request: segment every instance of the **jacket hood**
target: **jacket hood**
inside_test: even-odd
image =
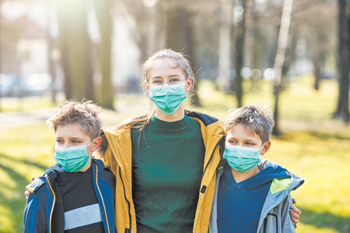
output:
[[[268,165],[262,169],[258,174],[247,179],[241,182],[237,183],[236,182],[231,174],[231,168],[227,162],[224,166],[224,173],[227,179],[234,183],[236,188],[239,189],[245,190],[252,189],[258,187],[259,187],[263,184],[270,182],[275,179],[289,178],[292,176],[291,175],[286,169],[281,166],[277,164],[273,164],[269,163],[265,165]]]

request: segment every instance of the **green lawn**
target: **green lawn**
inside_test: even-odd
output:
[[[277,137],[272,137],[272,145],[270,150],[264,157],[278,162],[306,180],[305,184],[291,195],[297,199],[297,207],[302,210],[302,218],[297,231],[303,233],[316,233],[350,232],[350,126],[331,118],[336,105],[337,86],[334,80],[323,80],[320,91],[316,92],[312,89],[310,77],[304,77],[291,84],[281,96],[281,127],[284,135]],[[32,178],[42,174],[46,167],[54,163],[52,156],[54,152],[54,133],[44,124],[30,125],[24,127],[7,129],[0,129],[0,202],[0,232],[14,233],[23,231],[22,222],[25,199],[23,194],[24,188]],[[202,108],[192,108],[217,117],[223,122],[228,113],[228,109],[236,107],[235,97],[224,95],[213,88],[213,84],[209,82],[201,82],[199,94],[204,105]],[[127,112],[116,112],[104,110],[103,118],[106,126],[117,123],[132,115],[145,113],[149,108],[148,101],[139,97],[125,98],[119,98],[117,106],[131,102],[134,106],[141,103],[142,107],[137,107]],[[271,93],[271,83],[263,81],[261,90],[250,91],[249,82],[245,82],[246,94],[244,104],[264,104],[274,102]],[[52,107],[47,101],[43,100],[45,104],[32,103],[32,107]]]

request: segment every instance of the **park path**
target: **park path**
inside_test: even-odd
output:
[[[57,111],[58,107],[49,108],[35,109],[29,111],[21,112],[6,112],[0,113],[0,129],[4,129],[24,126],[27,125],[39,124],[45,122],[49,118]],[[149,112],[150,106],[150,102],[145,98],[144,100],[137,102],[118,101],[116,105],[117,111],[107,110],[102,110],[102,118],[106,118],[108,119],[103,119],[104,123],[107,123],[107,125],[113,125],[119,122],[113,121],[113,119],[120,115],[125,121],[129,114],[133,115],[137,115],[142,114]]]
[[[10,112],[0,113],[0,129],[3,129],[17,127],[28,125],[36,124],[45,122],[49,117],[53,115],[57,108],[47,108],[43,109],[36,109],[25,112]]]

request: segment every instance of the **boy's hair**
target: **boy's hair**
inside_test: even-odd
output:
[[[272,111],[268,110],[269,105],[265,105],[257,107],[251,105],[247,105],[236,109],[231,110],[229,115],[225,123],[225,133],[227,133],[233,126],[238,124],[242,124],[248,129],[260,136],[262,143],[264,143],[270,140],[270,134],[272,129],[274,125],[273,115]]]
[[[101,110],[101,108],[95,104],[92,103],[92,101],[86,101],[78,102],[74,100],[69,100],[71,101],[66,101],[66,103],[60,106],[57,112],[53,116],[49,118],[46,122],[48,124],[56,131],[58,126],[63,126],[67,124],[79,124],[84,133],[89,136],[92,140],[99,137],[102,124],[102,120],[99,117],[99,113]]]

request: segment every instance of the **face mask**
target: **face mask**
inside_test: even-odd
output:
[[[256,148],[246,147],[239,146],[225,145],[225,150],[223,156],[228,162],[230,166],[231,167],[235,170],[239,172],[244,173],[250,171],[256,165],[260,162],[260,150],[264,145],[260,148]]]
[[[55,149],[54,160],[60,164],[65,171],[72,172],[76,172],[80,170],[87,165],[91,157],[88,155],[87,151],[87,147],[92,144],[94,140],[89,144],[87,145],[74,146],[70,147],[61,147],[55,146]]]
[[[158,106],[161,111],[168,115],[169,115],[175,112],[178,108],[182,102],[187,96],[183,84],[179,83],[181,84],[177,84],[171,85],[171,88],[168,84],[164,84],[159,90],[159,86],[154,85],[150,85],[150,91],[149,95],[151,100]]]

